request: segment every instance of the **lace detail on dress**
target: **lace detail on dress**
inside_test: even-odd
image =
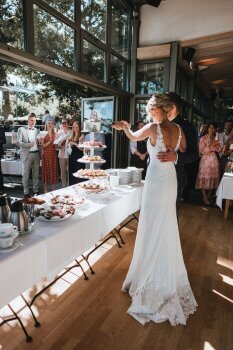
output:
[[[189,284],[188,284],[178,289],[174,295],[166,297],[167,293],[167,290],[159,288],[156,290],[151,286],[147,285],[146,289],[144,288],[140,291],[136,292],[133,296],[132,303],[129,309],[128,308],[128,313],[135,318],[139,322],[143,325],[150,321],[157,323],[163,322],[169,320],[172,326],[175,326],[179,324],[186,325],[186,322],[190,314],[193,314],[196,310],[197,304]]]
[[[166,152],[166,147],[164,143],[163,136],[161,129],[160,124],[157,124],[157,135],[155,148],[160,152]]]

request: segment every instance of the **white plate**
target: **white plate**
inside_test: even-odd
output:
[[[0,253],[7,253],[13,251],[22,245],[20,243],[15,241],[11,247],[5,248],[0,248]]]
[[[80,148],[82,148],[93,149],[91,148],[98,149],[104,149],[108,147],[106,145],[100,146],[91,146],[80,144],[78,144],[79,149]]]
[[[46,219],[45,217],[41,216],[36,217],[36,219],[40,220],[38,221],[51,222],[57,222],[64,221],[70,219],[73,214],[67,214],[67,216],[63,218],[62,218]]]
[[[88,160],[84,160],[80,158],[79,160],[78,158],[78,162],[83,163],[89,163],[87,164],[92,163],[98,163],[102,164],[106,162],[106,160],[100,159],[102,160],[97,161],[99,160],[92,160],[94,161]]]

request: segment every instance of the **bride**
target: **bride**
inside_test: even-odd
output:
[[[150,157],[150,161],[146,177],[143,193],[142,203],[134,252],[130,267],[122,288],[124,292],[128,291],[133,301],[127,312],[143,325],[151,320],[157,323],[169,320],[171,325],[186,324],[187,317],[196,310],[197,304],[191,289],[183,259],[180,242],[176,212],[177,181],[175,167],[173,162],[160,162],[157,157],[158,152],[164,152],[168,149],[184,152],[186,148],[186,142],[184,134],[180,127],[168,120],[167,115],[173,106],[167,95],[154,94],[148,102],[147,110],[154,122],[135,132],[131,132],[129,123],[125,121],[116,122],[113,126],[116,130],[123,130],[130,140],[137,141],[148,138],[147,146]]]

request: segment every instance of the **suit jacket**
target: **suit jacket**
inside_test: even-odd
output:
[[[182,129],[185,135],[186,139],[187,147],[186,152],[183,153],[178,151],[178,158],[177,165],[182,165],[190,163],[197,161],[199,157],[197,143],[197,134],[195,129],[191,123],[187,120],[185,120],[180,116],[179,115],[171,121],[179,125]]]
[[[6,144],[6,140],[4,128],[3,126],[0,126],[0,159],[4,153],[3,144]]]
[[[18,129],[17,136],[17,144],[20,148],[20,158],[23,162],[24,161],[28,158],[30,147],[31,149],[31,144],[29,138],[28,131],[28,127],[21,127]],[[39,130],[35,128],[36,132],[36,136],[38,135],[39,131]]]

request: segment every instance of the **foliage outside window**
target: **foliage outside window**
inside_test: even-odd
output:
[[[42,0],[45,2],[49,5],[54,8],[59,12],[60,12],[65,16],[69,18],[70,20],[74,20],[74,0]]]
[[[111,38],[111,47],[121,55],[127,58],[128,58],[129,54],[129,35],[130,31],[129,29],[130,17],[130,13],[117,2],[115,0],[112,6],[112,17]]]
[[[74,30],[38,7],[34,5],[34,15],[35,37],[34,39],[35,43],[35,55],[48,60],[58,65],[66,67],[73,67],[74,63]]]
[[[97,47],[86,40],[83,40],[83,50],[82,69],[82,73],[87,74],[101,81],[104,81],[104,71],[105,53]]]
[[[157,62],[155,63],[148,63],[140,64],[138,65],[137,82],[137,87],[138,93],[142,95],[147,94],[161,93],[165,92],[164,81],[164,70],[165,66],[163,62]]]
[[[102,42],[106,42],[106,28],[107,6],[107,0],[81,0],[81,27],[97,38]]]
[[[0,42],[23,50],[24,48],[23,22],[23,17],[22,0],[2,0],[0,3]]]
[[[111,60],[110,79],[110,84],[116,88],[119,89],[128,91],[128,64],[121,60],[117,57],[113,55],[111,55]]]

